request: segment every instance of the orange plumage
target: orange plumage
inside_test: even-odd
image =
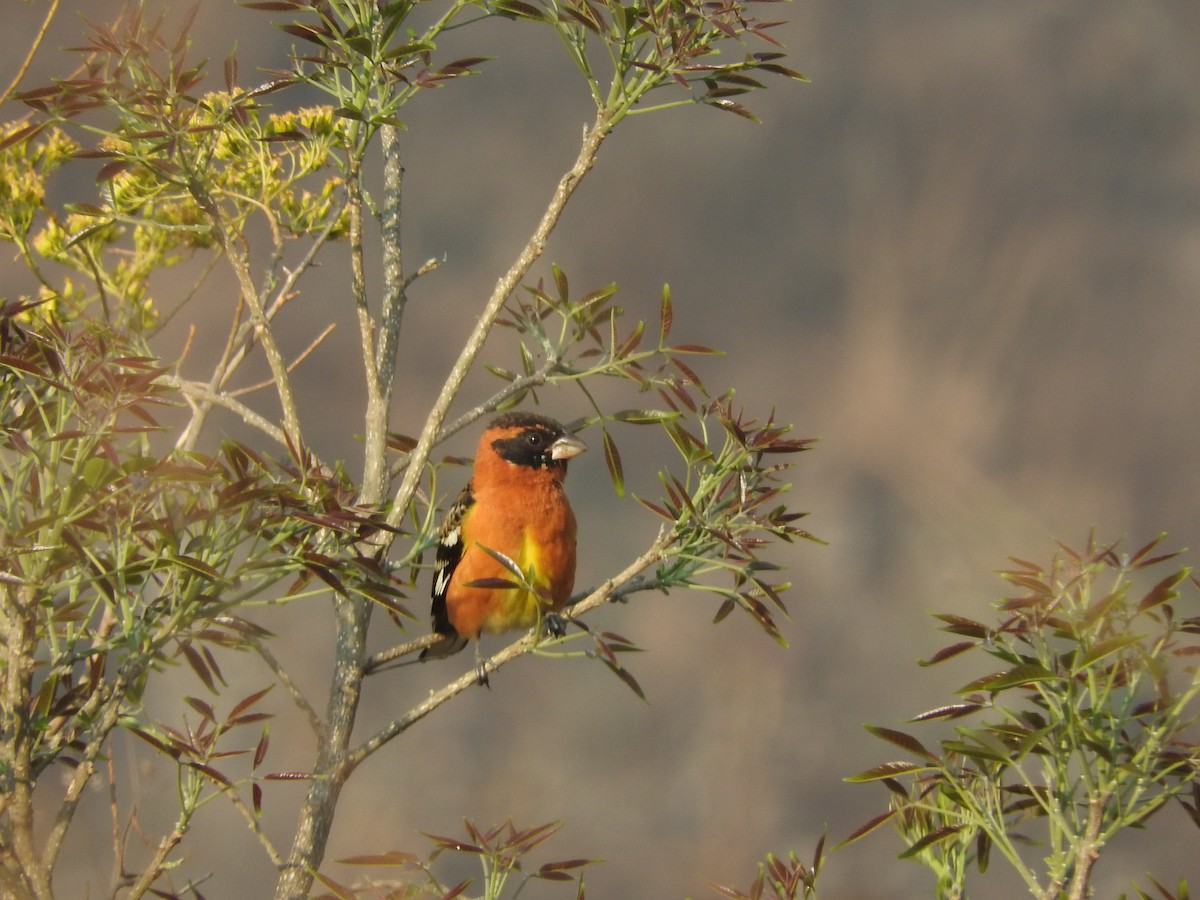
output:
[[[432,594],[433,629],[446,639],[423,652],[422,659],[456,652],[483,632],[496,633],[532,627],[547,616],[562,611],[574,587],[576,556],[576,520],[563,487],[568,461],[587,447],[555,420],[531,413],[515,412],[495,417],[480,437],[472,478],[451,508],[441,529]],[[504,562],[515,564],[535,591],[528,590]]]

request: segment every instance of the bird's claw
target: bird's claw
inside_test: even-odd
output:
[[[546,616],[544,621],[547,633],[553,638],[563,638],[566,634],[566,621],[564,617],[555,613],[551,613]]]
[[[476,666],[476,680],[477,684],[490,689],[490,679],[486,667],[482,662]]]

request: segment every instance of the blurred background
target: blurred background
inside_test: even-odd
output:
[[[898,754],[862,730],[864,722],[899,727],[981,672],[978,663],[922,669],[915,664],[947,642],[929,612],[988,617],[1008,555],[1046,562],[1059,540],[1076,546],[1095,533],[1130,550],[1165,530],[1169,549],[1197,545],[1200,505],[1200,7],[1191,0],[951,3],[940,0],[802,0],[761,7],[810,85],[775,80],[747,100],[762,125],[699,106],[628,120],[614,133],[535,272],[557,261],[580,293],[615,280],[631,317],[655,318],[662,282],[672,285],[678,340],[719,345],[729,355],[700,362],[710,389],[734,386],[751,415],[775,414],[820,444],[797,460],[790,501],[827,545],[783,546],[773,558],[790,568],[788,650],[775,645],[744,615],[710,625],[718,602],[704,595],[640,596],[591,620],[649,649],[628,662],[649,697],[644,704],[597,664],[527,658],[495,675],[491,691],[471,690],[371,758],[346,789],[323,871],[344,882],[358,873],[332,861],[354,853],[429,849],[419,831],[458,835],[464,815],[480,824],[565,822],[537,862],[581,856],[604,860],[586,873],[590,898],[709,897],[708,880],[747,886],[764,852],[810,854],[823,830],[837,842],[887,803],[883,787],[845,785],[841,779]],[[420,98],[406,111],[406,261],[446,258],[409,293],[393,427],[414,435],[486,296],[527,238],[592,113],[586,91],[550,31],[500,20],[450,35],[440,56],[494,55],[479,75]],[[297,376],[309,440],[320,456],[357,466],[364,392],[342,248],[334,248],[281,325],[285,343],[299,350],[331,319],[340,327]],[[658,527],[646,510],[614,495],[599,451],[573,463],[569,487],[581,524],[580,586],[599,583],[638,553]],[[275,874],[233,811],[212,803],[186,840],[177,886],[222,864],[200,888],[209,899],[268,897]],[[236,48],[244,86],[267,79],[255,69],[284,68],[291,40],[261,14],[222,0],[200,0],[193,38],[220,87],[220,61]],[[828,859],[823,896],[888,900],[932,895],[932,882],[885,829]],[[1096,896],[1115,896],[1151,870],[1165,884],[1200,876],[1193,828],[1177,809],[1164,810],[1146,841],[1118,840],[1097,866]],[[323,602],[262,612],[305,689],[320,698],[333,623]],[[107,795],[100,785],[76,831],[61,896],[106,896],[111,872]],[[467,654],[438,665],[390,672],[370,681],[359,725],[364,737],[471,664]],[[189,323],[200,330],[185,373],[200,378],[205,351],[221,342],[233,292],[219,274],[158,338],[164,359],[178,359]],[[104,22],[116,3],[66,3],[25,87],[68,72],[87,17]],[[152,838],[170,827],[171,772],[158,762],[117,759],[136,789],[140,825]],[[308,738],[279,695],[268,768],[300,770],[310,757]],[[617,433],[633,489],[652,495],[661,448],[649,429]],[[46,4],[7,2],[6,80],[29,42]],[[267,831],[286,850],[303,786],[268,786]],[[588,414],[582,396],[566,389],[541,394],[542,410],[566,420]],[[1024,892],[998,859],[973,896],[1004,899]],[[246,694],[269,680],[251,659],[226,666]],[[498,386],[486,375],[470,381],[462,410]],[[93,190],[94,165],[64,189],[77,201]],[[380,615],[372,639],[381,648],[403,637]],[[214,432],[259,441],[230,420],[213,419]],[[470,454],[475,432],[459,436],[447,452]],[[511,367],[509,348],[497,341],[489,358]],[[565,896],[534,884],[524,897]],[[611,408],[647,402],[628,391]],[[178,691],[201,690],[180,675]],[[424,595],[409,604],[423,618]]]

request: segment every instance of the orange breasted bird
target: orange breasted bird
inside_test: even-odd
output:
[[[432,624],[444,640],[424,650],[421,659],[455,654],[482,634],[527,629],[545,620],[552,631],[562,628],[557,617],[573,591],[576,561],[576,520],[563,487],[568,461],[586,450],[586,445],[555,420],[528,412],[509,412],[493,418],[480,437],[472,477],[449,510],[441,528],[432,589]],[[505,562],[512,562],[525,576],[520,580]]]

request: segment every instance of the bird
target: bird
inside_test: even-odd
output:
[[[546,624],[551,633],[562,635],[561,613],[575,585],[577,522],[563,486],[569,460],[588,449],[582,441],[551,417],[517,410],[493,417],[480,436],[471,478],[448,510],[440,530],[432,586],[432,629],[442,639],[422,652],[421,660],[451,656],[485,633],[502,633]],[[476,643],[477,679],[486,686],[488,678]]]

